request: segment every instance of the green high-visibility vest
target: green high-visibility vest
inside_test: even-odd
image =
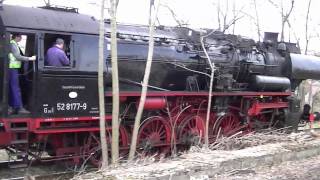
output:
[[[16,69],[21,68],[21,61],[17,60],[15,56],[14,57],[13,53],[9,53],[8,58],[9,56],[9,68],[11,68]],[[11,39],[10,44],[14,45],[18,47],[18,45],[16,41],[12,40]]]

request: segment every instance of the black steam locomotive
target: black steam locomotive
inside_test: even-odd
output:
[[[234,35],[230,35],[208,29],[196,31],[185,27],[170,27],[158,26],[155,31],[154,37],[155,43],[152,67],[142,122],[138,134],[138,150],[167,153],[171,149],[172,139],[179,148],[204,140],[210,71],[209,61],[215,64],[211,111],[209,121],[209,134],[211,142],[218,136],[228,136],[240,131],[247,132],[269,127],[298,126],[299,102],[293,92],[303,79],[320,79],[320,60],[315,57],[302,55],[294,43],[278,42],[277,33],[266,33],[263,42],[256,42],[250,39]],[[29,8],[16,6],[0,5],[0,114],[0,147],[6,149],[13,155],[19,154],[19,157],[33,156],[38,160],[61,160],[70,159],[77,163],[88,157],[93,164],[99,165],[100,156],[97,147],[99,147],[98,98],[97,76],[98,62],[98,20],[92,17],[79,14],[76,9],[56,7]],[[118,58],[120,82],[120,97],[121,105],[119,138],[122,154],[126,154],[130,144],[130,136],[139,98],[148,50],[148,26],[118,24]],[[37,55],[37,61],[25,63],[20,73],[20,83],[24,105],[32,113],[27,115],[12,115],[8,113],[8,60],[10,33],[19,32],[24,35],[24,53],[28,56]],[[105,91],[107,132],[111,132],[111,112],[112,106],[110,48],[110,23],[105,21]],[[63,38],[66,44],[66,52],[71,62],[69,66],[61,67],[45,66],[45,54],[57,38]],[[206,36],[203,42],[210,59],[206,56],[200,40],[202,36]],[[40,151],[46,151],[51,157],[42,157]]]
[[[195,31],[191,29],[182,27],[175,28],[169,27],[158,27],[156,31],[155,38],[156,43],[151,76],[150,85],[150,90],[179,91],[202,91],[207,90],[207,76],[201,73],[211,74],[207,59],[202,49],[200,39],[201,35],[212,34],[205,38],[205,45],[211,61],[215,64],[215,83],[214,87],[215,91],[277,91],[294,90],[303,79],[318,79],[318,58],[308,56],[300,55],[300,51],[294,43],[278,42],[278,33],[265,33],[265,37],[263,42],[257,43],[253,40],[234,35],[225,34],[212,30],[203,30],[204,32]],[[144,67],[147,54],[147,28],[124,26],[119,26],[119,68],[121,80],[123,84],[123,90],[131,90],[138,87],[144,73]]]

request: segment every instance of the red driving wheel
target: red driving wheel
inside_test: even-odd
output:
[[[153,153],[153,154],[158,153],[167,153],[168,149],[170,146],[171,132],[170,127],[166,119],[159,116],[155,116],[155,117],[150,118],[144,122],[143,123],[140,128],[138,134],[138,149],[144,151],[144,153],[150,154]]]
[[[102,154],[101,153],[101,146],[99,133],[95,133],[91,132],[88,137],[86,142],[84,146],[84,153],[89,156],[86,156],[91,164],[95,166],[96,167],[100,167],[101,163]],[[122,126],[120,126],[119,129],[119,146],[121,150],[121,147],[127,147],[128,145],[128,135],[126,129]],[[108,154],[110,158],[111,141],[111,130],[107,130],[106,133],[106,140],[108,144]],[[127,151],[120,151],[120,155],[123,155],[127,153]]]
[[[184,144],[189,144],[187,145],[195,144],[199,143],[203,138],[205,134],[205,126],[203,118],[199,116],[195,115],[188,115],[181,121],[178,128],[179,130],[178,135],[180,143],[181,142]]]
[[[241,128],[242,127],[239,118],[233,113],[229,112],[221,117],[218,117],[215,123],[214,128],[214,133],[216,137],[219,136],[223,136],[227,137],[232,135],[238,132]]]

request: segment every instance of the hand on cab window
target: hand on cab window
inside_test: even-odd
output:
[[[35,61],[36,60],[36,56],[31,56],[33,57],[29,57],[29,61]]]

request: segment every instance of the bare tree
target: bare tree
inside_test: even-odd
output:
[[[137,113],[135,119],[130,148],[129,156],[129,160],[131,160],[134,158],[137,144],[137,138],[141,119],[144,107],[145,101],[146,98],[148,85],[152,62],[154,46],[154,28],[157,17],[157,14],[160,2],[158,2],[158,4],[156,8],[155,8],[154,4],[154,0],[151,0],[150,3],[149,24],[149,41],[148,54],[146,63],[145,72],[142,84],[142,88],[140,100],[138,107]]]
[[[236,11],[236,1],[234,0],[233,3],[232,14],[233,12],[233,19],[236,19],[237,14]],[[235,34],[236,21],[233,25],[232,35],[233,34]]]
[[[220,0],[218,0],[217,5],[217,13],[218,27],[219,31],[222,31],[221,24],[221,16],[220,18],[221,11],[221,7]]]
[[[261,31],[260,27],[259,14],[258,13],[256,0],[253,0],[255,10],[256,18],[255,17],[256,21],[257,30],[259,41],[260,43],[261,37]]]
[[[112,151],[112,161],[113,165],[118,163],[119,155],[119,84],[118,69],[117,48],[117,24],[116,20],[117,6],[119,2],[118,0],[110,0],[110,7],[109,11],[111,18],[111,53],[112,75],[112,143],[111,141],[112,148],[111,153]]]
[[[302,82],[299,87],[299,91],[301,98],[301,106],[302,108],[305,103],[305,92],[306,94],[308,90],[309,92],[308,103],[311,103],[312,97],[311,98],[312,90],[312,80],[310,81],[310,85],[308,86],[307,80],[306,80]],[[303,53],[307,54],[308,52],[308,47],[310,38],[308,30],[309,30],[309,17],[311,4],[311,0],[309,0],[307,10],[305,26],[305,37],[306,39],[305,52]]]
[[[244,7],[243,5],[240,10],[236,10],[235,8],[236,6],[234,1],[232,12],[233,13],[233,17],[232,18],[228,18],[229,10],[229,0],[225,1],[224,8],[222,11],[223,5],[220,0],[216,0],[218,1],[215,3],[213,3],[215,7],[216,5],[217,11],[217,16],[218,26],[218,30],[224,33],[233,25],[233,32],[234,34],[235,26],[236,22],[245,16],[242,15],[242,10]]]
[[[291,14],[293,10],[295,1],[293,0],[291,0],[291,5],[289,10],[285,15],[284,12],[283,3],[281,6],[282,22],[281,35],[281,41],[284,41],[284,27],[286,22],[288,21],[289,17]]]
[[[222,30],[223,34],[224,33],[233,25],[239,20],[245,16],[239,16],[238,17],[239,13],[234,20],[233,18],[229,23],[225,24]]]
[[[105,117],[105,104],[104,99],[105,101],[104,88],[104,82],[103,84],[104,79],[103,75],[104,69],[104,35],[105,31],[104,20],[104,10],[105,0],[101,0],[101,11],[99,33],[99,60],[98,65],[99,63],[98,70],[98,81],[99,101],[99,109],[100,121],[99,119],[100,131],[101,150],[102,156],[101,169],[103,169],[107,168],[108,164],[108,149],[106,139]]]
[[[248,13],[241,10],[241,13],[245,16],[249,18],[251,21],[252,19],[253,24],[256,26],[257,30],[257,34],[259,37],[259,41],[261,38],[261,33],[260,22],[257,18],[257,15],[252,15]]]
[[[279,5],[273,1],[272,0],[268,0],[269,3],[275,7],[275,8],[280,9],[281,19],[282,17],[281,26],[281,41],[284,41],[284,34],[285,24],[288,23],[289,19],[290,16],[294,8],[295,0],[291,0],[291,4],[288,11],[285,13],[283,2],[283,0],[281,0],[281,5]]]
[[[306,43],[305,48],[305,54],[307,54],[308,50],[309,43],[310,37],[308,33],[309,23],[308,25],[309,21],[310,8],[312,0],[309,0],[307,11],[306,17],[305,32]]]
[[[172,8],[165,4],[161,4],[161,7],[165,7],[170,13],[174,20],[178,25],[180,27],[182,27],[188,24],[187,22],[183,20],[178,18],[176,14]]]
[[[225,28],[227,24],[227,19],[228,15],[229,11],[228,13],[229,9],[229,0],[225,0],[226,4],[225,10],[224,14],[222,11],[223,19],[223,32],[225,32]]]
[[[209,92],[208,99],[207,112],[206,117],[205,134],[205,144],[207,148],[209,145],[209,125],[211,110],[212,93],[213,87],[213,83],[214,75],[215,65],[213,61],[211,61],[209,54],[208,54],[204,43],[204,39],[210,35],[211,34],[215,32],[216,31],[212,31],[212,32],[204,36],[201,36],[200,42],[201,41],[202,48],[206,56],[208,64],[209,64],[211,71],[210,75]]]
[[[211,72],[210,75],[209,90],[208,97],[208,101],[206,117],[205,132],[205,144],[207,148],[209,145],[209,126],[211,110],[212,95],[213,85],[214,75],[215,69],[215,65],[213,61],[211,61],[210,57],[206,49],[204,39],[205,41],[205,38],[216,32],[216,30],[212,30],[211,32],[205,35],[200,37],[200,40],[202,48],[206,56],[208,64],[209,64]],[[235,26],[235,23],[240,19],[244,17],[244,15],[240,16],[241,10],[237,13],[234,13],[233,18],[227,24],[227,16],[229,3],[227,2],[226,6],[226,11],[225,13],[221,12],[220,1],[221,0],[218,0],[217,8],[218,12],[218,16],[219,30],[225,33],[225,31],[229,29],[232,25]],[[223,27],[221,30],[221,25],[220,12],[223,17]],[[244,7],[240,8],[243,9],[243,8]]]
[[[46,6],[50,6],[51,5],[50,0],[44,0],[44,2]]]
[[[292,32],[296,41],[296,42],[298,49],[302,49],[300,47],[300,39],[297,35],[297,34],[294,29],[293,30],[290,22],[288,18],[287,23],[289,28]]]

